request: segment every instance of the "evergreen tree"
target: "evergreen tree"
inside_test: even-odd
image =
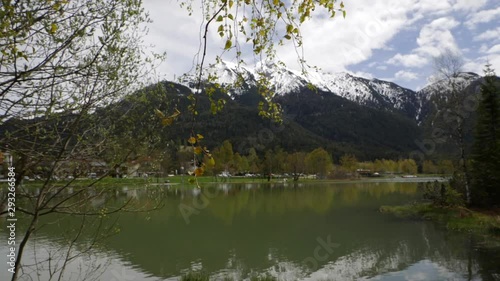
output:
[[[473,147],[473,184],[474,190],[473,199],[473,203],[477,205],[492,205],[500,203],[500,188],[499,184],[500,180],[500,88],[498,84],[497,78],[492,69],[487,64],[485,72],[485,81],[481,89],[481,100],[478,109],[478,115],[475,139]]]

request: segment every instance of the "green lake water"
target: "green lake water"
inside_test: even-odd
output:
[[[119,187],[112,193],[87,203],[94,207],[109,202],[118,204],[132,198],[138,203],[134,206],[145,210],[160,202],[163,206],[157,210],[134,213],[126,212],[106,217],[101,227],[113,226],[120,232],[97,243],[86,253],[86,248],[98,224],[89,227],[74,248],[78,253],[84,253],[67,266],[66,274],[63,280],[78,280],[84,273],[92,275],[97,280],[109,281],[118,280],[178,280],[181,275],[191,271],[203,271],[217,281],[228,277],[239,281],[255,276],[271,275],[282,280],[500,280],[500,250],[488,245],[487,239],[464,233],[453,232],[431,222],[403,220],[378,212],[379,206],[403,204],[422,198],[416,182],[348,182],[343,183],[301,184],[288,183],[266,184],[220,184],[207,186],[202,189],[183,188],[178,186],[154,186],[146,188]],[[52,257],[62,257],[61,245],[66,245],[82,221],[81,217],[60,218],[53,217],[43,219],[44,226],[32,241],[25,258],[27,262]],[[34,276],[40,276],[40,280],[48,280],[48,267],[26,267],[24,280],[37,280]],[[2,262],[0,280],[7,280],[6,262]],[[6,260],[7,249],[2,245],[0,261]],[[6,241],[5,225],[3,221],[0,239]]]

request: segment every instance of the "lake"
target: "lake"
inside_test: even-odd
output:
[[[365,181],[367,182],[243,184],[225,183],[206,186],[201,190],[178,186],[151,186],[146,188],[118,187],[112,192],[88,202],[89,206],[98,207],[106,202],[117,205],[131,198],[135,201],[134,208],[143,212],[123,212],[105,217],[101,225],[95,217],[50,217],[42,219],[44,226],[31,241],[25,260],[29,263],[51,258],[51,267],[63,265],[56,261],[67,254],[60,246],[70,244],[83,218],[89,223],[74,246],[73,254],[78,254],[68,266],[63,280],[79,280],[83,275],[102,281],[125,280],[178,280],[181,275],[191,271],[203,271],[216,280],[242,280],[257,276],[271,275],[282,280],[500,280],[500,250],[488,245],[488,240],[477,236],[447,230],[433,222],[403,220],[378,212],[379,206],[403,204],[420,199],[421,195],[417,182]],[[24,280],[49,279],[49,265],[37,268],[33,267],[26,268]],[[7,248],[1,246],[0,280],[8,280],[6,269]],[[97,229],[110,232],[110,237],[95,241]],[[0,240],[7,241],[3,219]],[[160,202],[162,208],[150,210]]]

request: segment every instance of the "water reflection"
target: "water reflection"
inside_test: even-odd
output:
[[[100,258],[107,256],[116,270],[121,267],[129,274],[135,274],[137,280],[175,280],[182,274],[191,270],[202,270],[211,274],[214,280],[223,280],[226,276],[238,280],[268,273],[282,280],[498,280],[500,257],[498,249],[485,249],[479,246],[484,240],[470,235],[446,231],[432,223],[400,220],[377,212],[378,206],[386,204],[402,204],[420,197],[416,183],[388,182],[384,183],[368,182],[364,183],[321,184],[225,184],[206,186],[201,190],[167,185],[137,189],[132,187],[118,188],[104,194],[100,201],[89,203],[98,207],[104,202],[117,204],[133,198],[138,207],[154,206],[160,199],[164,206],[158,211],[134,213],[122,213],[106,220],[112,224],[117,218],[121,232],[95,248]],[[61,237],[61,229],[73,229],[78,223],[73,219],[64,219],[55,224],[49,224],[38,234],[48,242],[38,248],[52,248],[63,244],[53,237]],[[195,211],[186,222],[180,209],[182,205],[192,207]],[[323,245],[328,237],[336,246],[330,249]],[[110,270],[100,280],[110,280]]]

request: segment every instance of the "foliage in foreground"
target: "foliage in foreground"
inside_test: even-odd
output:
[[[452,179],[447,183],[435,181],[425,183],[423,187],[424,191],[423,198],[426,200],[430,200],[434,206],[443,207],[460,207],[465,205],[464,195],[463,189],[460,184],[462,181],[458,178],[457,174],[454,174]]]
[[[500,180],[500,84],[493,70],[487,64],[485,72],[485,81],[481,88],[481,98],[478,109],[478,115],[477,124],[475,130],[475,139],[473,148],[472,177],[473,194],[472,199],[474,205],[491,206],[500,204],[500,190],[498,184]]]
[[[492,234],[496,236],[500,236],[500,216],[496,215],[488,215],[462,207],[442,207],[436,206],[430,203],[417,203],[419,204],[414,204],[399,206],[383,206],[379,209],[382,213],[386,213],[394,215],[399,218],[422,219],[435,221],[444,225],[449,229],[484,234]]]

